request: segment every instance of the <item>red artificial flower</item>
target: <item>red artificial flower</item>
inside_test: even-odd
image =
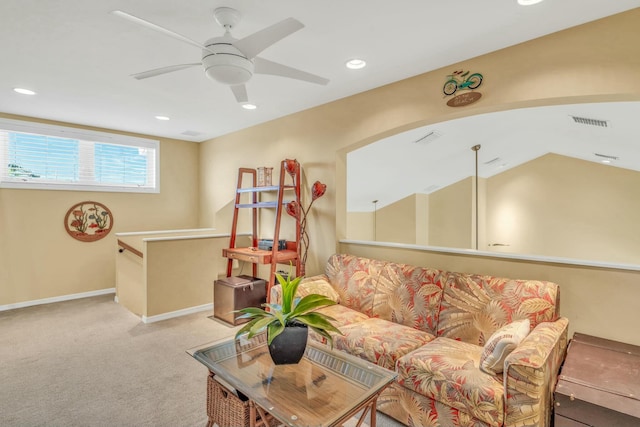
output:
[[[326,184],[321,183],[320,181],[316,181],[312,186],[312,201],[314,201],[324,195],[326,191]]]
[[[299,204],[295,201],[290,201],[286,206],[286,212],[291,216],[297,219],[299,219],[300,215],[300,208]]]
[[[285,159],[285,166],[286,170],[291,176],[295,175],[298,169],[298,163],[296,159]]]

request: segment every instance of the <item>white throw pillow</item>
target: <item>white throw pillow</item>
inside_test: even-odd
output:
[[[530,332],[530,322],[528,318],[510,323],[495,331],[484,345],[484,349],[480,359],[480,369],[486,373],[494,375],[503,371],[504,362],[506,358]]]

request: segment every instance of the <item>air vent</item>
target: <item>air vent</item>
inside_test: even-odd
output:
[[[432,131],[418,139],[414,141],[414,143],[427,144],[432,142],[436,139],[443,135],[442,134],[436,131]]]
[[[594,155],[604,159],[611,160],[617,160],[620,158],[616,156],[615,156],[598,153],[594,153]]]
[[[610,125],[609,121],[590,118],[581,117],[577,116],[570,116],[574,123],[579,124],[599,127],[603,127],[605,128],[610,127]]]
[[[491,165],[500,161],[501,159],[498,157],[495,158],[486,162],[483,163],[486,165]]]
[[[195,137],[203,134],[200,132],[188,130],[181,133],[181,134],[186,136]]]

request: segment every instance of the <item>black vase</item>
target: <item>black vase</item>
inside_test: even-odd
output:
[[[291,364],[295,364],[299,362],[303,356],[306,348],[308,334],[308,330],[307,326],[301,323],[295,323],[285,327],[282,333],[275,337],[269,346],[269,350],[272,360],[276,365]]]

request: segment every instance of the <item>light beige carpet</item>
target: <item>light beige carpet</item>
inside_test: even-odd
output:
[[[0,312],[0,427],[52,426],[68,427],[83,426],[131,426],[204,427],[206,423],[206,368],[186,353],[186,349],[233,335],[236,329],[208,318],[211,313],[205,312],[145,325],[140,319],[113,301],[113,295],[102,296]],[[376,420],[380,427],[400,426],[393,420],[379,413]]]

